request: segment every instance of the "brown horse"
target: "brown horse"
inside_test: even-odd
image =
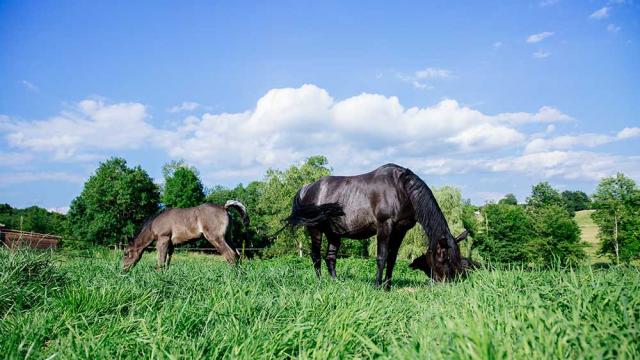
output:
[[[224,238],[230,222],[228,212],[228,208],[235,208],[241,215],[246,231],[249,221],[245,206],[238,201],[230,200],[223,206],[207,203],[196,207],[168,209],[147,221],[137,237],[125,248],[122,268],[126,271],[133,267],[140,260],[145,248],[155,241],[158,255],[158,269],[169,266],[174,246],[204,236],[225,258],[231,264],[235,263],[239,255],[237,251],[231,248]]]
[[[286,221],[290,226],[305,226],[311,237],[311,258],[317,274],[320,275],[320,252],[322,235],[325,234],[329,243],[326,258],[327,267],[331,276],[335,277],[336,256],[343,237],[354,239],[366,239],[377,234],[377,264],[376,285],[389,288],[395,263],[400,245],[407,231],[417,223],[423,227],[430,241],[427,253],[431,276],[436,280],[448,280],[465,271],[460,254],[458,243],[466,238],[467,231],[456,237],[451,234],[446,220],[433,194],[427,185],[410,170],[394,164],[387,164],[369,173],[353,176],[327,176],[313,183],[303,186],[294,197],[291,214]],[[386,273],[384,281],[382,276],[386,264]]]

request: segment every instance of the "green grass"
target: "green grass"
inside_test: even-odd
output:
[[[575,212],[575,219],[581,230],[581,240],[589,245],[586,249],[585,249],[592,263],[599,262],[606,262],[606,258],[602,257],[598,257],[596,253],[599,247],[599,240],[597,236],[599,229],[598,225],[593,222],[591,215],[595,210],[583,210]]]
[[[155,272],[153,254],[146,254],[142,262],[128,275],[119,271],[119,254],[106,251],[78,253],[72,255],[0,250],[0,354],[6,359],[41,358],[71,359],[120,358],[372,358],[518,358],[537,359],[560,358],[640,358],[640,272],[635,267],[614,267],[604,270],[585,268],[574,270],[526,271],[516,269],[476,271],[466,280],[445,284],[430,284],[422,273],[410,271],[405,261],[398,263],[393,289],[387,293],[373,288],[374,260],[338,259],[338,281],[316,279],[308,259],[289,258],[247,261],[235,269],[209,256],[178,254],[169,271]]]

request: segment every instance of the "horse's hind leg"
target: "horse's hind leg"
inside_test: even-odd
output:
[[[336,278],[336,271],[335,269],[336,265],[337,253],[339,249],[341,244],[341,240],[339,236],[334,234],[327,234],[328,243],[329,243],[327,251],[326,262],[329,274],[334,278]]]
[[[205,230],[203,233],[205,238],[212,244],[217,251],[221,253],[226,260],[231,264],[235,264],[237,258],[237,254],[227,243],[224,239],[224,234],[219,235],[209,230]]]
[[[172,257],[175,248],[173,243],[170,241],[169,240],[168,246],[166,260],[165,264],[166,268],[168,268],[170,264]]]
[[[306,228],[311,238],[311,257],[314,268],[317,276],[320,277],[321,273],[321,250],[322,232],[315,228]]]
[[[169,245],[171,241],[169,236],[159,236],[156,244],[158,260],[157,261],[157,270],[163,269],[166,263]]]

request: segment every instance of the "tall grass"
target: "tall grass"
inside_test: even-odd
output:
[[[516,269],[474,271],[466,280],[447,284],[430,284],[422,273],[409,271],[406,262],[400,262],[394,275],[395,285],[389,293],[373,288],[374,260],[341,259],[338,263],[339,280],[316,279],[308,259],[286,258],[247,261],[235,268],[207,256],[177,254],[169,271],[156,272],[153,256],[145,255],[141,263],[129,274],[121,274],[119,267],[120,253],[98,252],[89,257],[0,251],[0,296],[5,306],[0,314],[0,353],[5,358],[221,358],[369,358],[373,357],[396,358],[637,358],[640,354],[640,273],[634,268],[527,271]],[[11,301],[13,294],[25,294],[20,301]],[[21,273],[27,269],[35,269],[27,275]]]

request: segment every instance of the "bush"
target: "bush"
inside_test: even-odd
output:
[[[485,219],[485,228],[483,232],[479,233],[474,242],[483,258],[493,261],[502,263],[515,262],[528,262],[530,258],[530,253],[531,249],[529,245],[535,236],[531,219],[523,207],[515,205],[491,204],[484,207],[482,212]]]
[[[557,205],[551,205],[546,207],[532,209],[531,214],[536,233],[536,237],[530,245],[532,250],[531,256],[531,260],[539,264],[546,266],[550,266],[558,263],[561,265],[576,265],[587,257],[584,249],[586,244],[582,243],[580,237],[581,232],[575,220],[567,213],[566,209]]]

